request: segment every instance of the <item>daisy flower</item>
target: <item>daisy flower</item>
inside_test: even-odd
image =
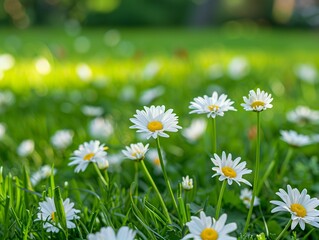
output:
[[[39,203],[39,212],[38,212],[36,221],[40,220],[44,222],[43,226],[46,230],[48,232],[59,232],[59,227],[60,227],[59,223],[56,223],[56,209],[55,205],[54,200],[53,198],[46,197],[45,201]],[[67,228],[74,228],[77,226],[71,221],[77,219],[81,218],[80,217],[76,215],[81,211],[73,208],[74,204],[74,203],[70,202],[69,198],[67,198],[67,199],[63,201],[63,206],[65,213],[66,218]]]
[[[112,135],[114,131],[111,121],[107,119],[100,117],[93,119],[89,124],[89,132],[92,137],[100,139],[100,138],[104,139],[108,138]]]
[[[73,156],[70,158],[71,162],[67,165],[71,166],[76,165],[75,172],[85,171],[87,167],[90,162],[96,163],[105,161],[107,154],[104,150],[105,150],[104,144],[100,145],[100,141],[96,140],[91,140],[90,142],[86,142],[80,145],[78,149],[73,152]]]
[[[28,156],[33,153],[34,149],[34,141],[30,139],[26,140],[25,140],[21,142],[17,149],[17,152],[20,157],[24,157]]]
[[[243,106],[246,111],[253,111],[260,112],[267,109],[268,108],[272,108],[273,106],[271,103],[273,99],[270,94],[264,91],[260,91],[259,87],[256,92],[254,90],[250,90],[249,93],[248,98],[244,96],[243,98],[245,103],[242,103],[241,106]]]
[[[193,109],[190,113],[190,114],[194,113],[201,114],[207,114],[208,119],[210,117],[214,118],[217,116],[224,116],[224,112],[231,110],[234,111],[238,111],[232,106],[231,106],[234,102],[229,99],[227,99],[227,95],[223,94],[219,96],[217,92],[215,90],[210,98],[206,95],[205,94],[203,97],[199,97],[193,99],[195,100],[189,104],[191,104],[188,108]]]
[[[246,207],[249,208],[250,208],[250,206],[252,198],[252,191],[246,188],[244,189],[242,189],[240,194],[240,198],[243,202]],[[261,203],[260,202],[259,198],[255,197],[253,206],[257,206]]]
[[[184,190],[189,190],[193,189],[193,179],[191,178],[189,178],[188,174],[186,177],[182,177],[182,186]]]
[[[94,234],[92,234],[92,233],[87,236],[88,238],[88,240],[133,240],[136,234],[136,231],[134,231],[126,226],[124,226],[120,228],[117,234],[116,235],[112,227],[104,227],[100,229],[100,231]]]
[[[234,223],[225,224],[227,219],[227,215],[225,214],[221,215],[221,216],[218,220],[212,219],[210,216],[206,217],[205,213],[202,210],[200,213],[200,218],[193,216],[191,217],[191,221],[186,223],[189,229],[190,233],[185,236],[182,240],[188,239],[205,240],[209,239],[210,240],[236,240],[236,237],[229,236],[228,234],[236,230],[238,226]]]
[[[160,159],[159,158],[157,149],[151,148],[146,154],[146,159],[154,166],[154,170],[155,174],[160,174],[162,171],[160,163]],[[161,148],[161,153],[163,158],[164,164],[165,166],[166,162],[166,154]]]
[[[293,190],[289,184],[287,187],[287,193],[285,190],[281,189],[276,193],[283,201],[272,200],[271,203],[277,205],[271,212],[273,213],[278,212],[288,212],[291,214],[291,218],[292,222],[291,227],[292,231],[298,224],[303,231],[305,228],[305,223],[309,224],[319,229],[319,212],[316,208],[319,204],[319,200],[316,198],[312,198],[307,194],[307,190],[303,189],[301,193],[295,187]]]
[[[319,123],[319,111],[310,109],[306,106],[298,106],[296,109],[291,111],[287,113],[287,120],[291,122],[300,124],[311,123]]]
[[[130,121],[135,124],[129,128],[135,129],[139,129],[136,131],[140,133],[145,133],[145,137],[148,139],[152,137],[155,139],[159,136],[164,137],[170,137],[165,131],[172,132],[177,132],[181,127],[177,125],[178,123],[178,117],[174,114],[172,109],[165,111],[165,105],[159,106],[152,106],[150,107],[144,107],[144,110],[136,110],[135,118],[131,118]]]
[[[211,158],[212,161],[216,167],[214,167],[211,169],[217,172],[211,177],[220,176],[219,179],[221,181],[227,179],[228,184],[231,185],[233,181],[234,181],[240,185],[240,181],[250,186],[252,185],[246,180],[242,177],[244,174],[248,174],[252,172],[253,171],[246,168],[246,162],[244,161],[240,163],[239,163],[241,159],[242,158],[238,157],[236,159],[232,160],[232,156],[230,153],[226,158],[226,154],[223,150],[222,154],[222,158],[220,158],[217,154],[213,154],[215,158]]]
[[[71,145],[72,143],[73,136],[73,132],[71,130],[63,129],[65,130],[60,130],[56,132],[55,133],[51,138],[51,141],[52,145],[58,149],[64,149]]]
[[[136,160],[139,161],[143,160],[148,149],[149,144],[146,144],[145,147],[142,143],[138,143],[136,144],[130,144],[130,147],[126,146],[126,150],[122,150],[122,153],[128,158],[132,160]]]
[[[203,135],[206,129],[207,123],[204,119],[194,119],[193,121],[192,119],[191,125],[187,128],[185,130],[184,128],[182,133],[184,137],[186,137],[188,141],[193,142],[194,142],[200,137]]]
[[[308,145],[313,143],[310,137],[305,135],[299,134],[296,132],[292,130],[286,131],[287,130],[282,130],[280,131],[281,135],[281,140],[294,147],[300,147]]]
[[[46,178],[50,177],[52,173],[52,169],[50,165],[45,165],[43,166],[31,176],[31,179],[30,179],[33,186],[37,185],[41,180]],[[55,174],[57,170],[55,169],[53,169],[53,174]]]

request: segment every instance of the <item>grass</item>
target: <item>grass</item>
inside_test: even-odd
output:
[[[188,104],[194,97],[210,94],[214,90],[226,94],[233,100],[238,111],[226,113],[224,117],[216,118],[217,134],[217,154],[224,150],[247,161],[248,168],[254,169],[255,153],[255,141],[249,135],[256,123],[254,114],[244,111],[240,105],[250,89],[260,88],[272,94],[274,108],[261,113],[261,178],[269,169],[260,192],[261,206],[255,210],[249,231],[253,237],[269,229],[268,239],[275,239],[288,221],[288,215],[276,215],[269,213],[273,207],[268,201],[277,199],[275,192],[289,184],[300,189],[307,188],[311,196],[316,196],[319,191],[317,145],[312,145],[294,150],[288,171],[282,179],[277,179],[281,164],[288,151],[288,146],[280,140],[279,129],[292,129],[305,134],[312,134],[318,131],[317,125],[298,126],[286,121],[286,113],[299,105],[305,105],[317,109],[318,86],[301,81],[294,73],[294,67],[301,63],[311,63],[318,69],[319,57],[316,51],[318,38],[315,32],[278,30],[239,27],[227,27],[215,30],[151,29],[119,30],[121,42],[111,47],[104,43],[106,29],[83,29],[80,35],[73,36],[60,29],[33,29],[21,31],[3,28],[0,33],[0,53],[10,53],[15,59],[14,67],[4,72],[0,84],[1,89],[13,92],[15,100],[12,105],[1,104],[0,120],[6,127],[6,134],[0,143],[0,163],[3,167],[0,177],[0,239],[28,239],[31,235],[36,239],[85,239],[90,232],[97,232],[102,226],[112,226],[115,230],[125,225],[138,231],[137,239],[180,239],[187,231],[187,227],[182,225],[166,188],[162,175],[157,175],[153,165],[145,161],[167,205],[173,224],[167,225],[157,197],[140,167],[138,187],[139,197],[135,198],[134,161],[125,160],[118,166],[110,166],[108,173],[110,182],[108,188],[99,180],[93,167],[89,166],[85,172],[76,174],[67,164],[72,153],[81,143],[93,139],[87,128],[93,117],[85,116],[81,110],[84,105],[102,106],[104,114],[113,123],[114,134],[100,140],[109,147],[108,155],[118,154],[127,145],[140,141],[150,144],[151,148],[156,148],[156,141],[139,139],[133,130],[129,129],[131,116],[144,105],[139,99],[144,90],[161,85],[166,91],[149,104],[171,107],[179,117],[179,124],[185,129],[196,116],[189,114]],[[167,171],[174,193],[178,198],[179,211],[184,212],[183,219],[189,219],[189,215],[198,215],[199,209],[204,209],[207,215],[214,216],[221,184],[211,177],[211,133],[212,123],[208,121],[207,132],[194,143],[189,142],[179,133],[170,134],[170,138],[160,140],[167,159]],[[41,221],[35,221],[39,202],[55,194],[57,201],[69,197],[81,213],[75,229],[65,229],[57,234],[44,232]],[[238,228],[235,235],[239,236],[244,227],[247,210],[239,198],[240,186],[227,186],[223,198],[222,211],[228,214],[228,222],[236,221]],[[233,80],[227,72],[228,64],[236,56],[244,56],[250,64],[248,73],[239,80]],[[72,145],[64,150],[54,149],[49,138],[59,129],[71,129],[74,133]],[[52,165],[58,170],[54,177],[45,179],[35,186],[30,184],[30,176],[44,164]],[[34,139],[35,151],[27,157],[19,157],[15,151],[23,139]],[[46,75],[39,74],[33,65],[38,56],[46,58],[51,65],[51,72]],[[196,181],[192,193],[185,193],[179,187],[181,177],[189,174]],[[89,80],[81,80],[75,71],[78,63],[86,63],[93,73]],[[79,36],[84,36],[90,43],[89,51],[81,53],[75,50],[74,43]],[[209,73],[210,66],[219,64],[223,72],[222,76],[213,80]],[[298,227],[288,235],[302,237],[312,230],[308,225],[303,232]],[[314,230],[310,236],[315,240],[319,235]],[[246,178],[252,183],[253,174]]]

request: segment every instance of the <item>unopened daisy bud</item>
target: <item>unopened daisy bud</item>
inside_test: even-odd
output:
[[[138,143],[136,144],[130,144],[130,147],[126,146],[126,150],[122,150],[122,153],[128,158],[132,160],[140,161],[144,159],[145,155],[145,154],[148,150],[149,143],[144,146],[142,143]]]
[[[69,185],[68,181],[65,181],[64,183],[64,187],[67,188]]]
[[[188,174],[186,177],[182,177],[182,186],[184,190],[189,190],[193,189],[193,179],[191,178],[189,178]]]
[[[104,170],[108,168],[109,167],[109,163],[107,159],[103,158],[104,159],[100,159],[97,161],[97,165],[100,170]]]

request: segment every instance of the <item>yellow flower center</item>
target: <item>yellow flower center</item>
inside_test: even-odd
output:
[[[154,132],[158,130],[162,130],[163,128],[163,124],[161,122],[157,121],[152,121],[148,123],[147,128],[152,132]]]
[[[51,218],[54,222],[55,220],[55,212],[52,212],[51,214]]]
[[[235,178],[237,175],[236,171],[232,168],[227,166],[223,167],[222,166],[222,171],[223,173],[226,177]]]
[[[208,108],[210,111],[217,111],[219,108],[219,106],[212,104],[213,105],[209,105]]]
[[[93,153],[90,153],[86,154],[83,158],[83,160],[89,161],[93,158],[95,154]]]
[[[200,236],[202,240],[216,240],[218,239],[218,235],[217,231],[212,228],[206,228],[201,232]]]
[[[157,166],[161,165],[160,164],[160,159],[159,158],[155,158],[153,161],[153,163]]]
[[[252,108],[254,109],[261,106],[264,106],[265,104],[263,101],[257,100],[258,101],[254,101],[251,105]]]
[[[299,217],[305,217],[307,215],[307,211],[306,210],[301,204],[295,203],[293,205],[292,203],[290,207],[291,211],[292,211]]]

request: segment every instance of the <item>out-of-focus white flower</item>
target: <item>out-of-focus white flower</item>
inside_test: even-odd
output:
[[[143,71],[143,78],[147,80],[149,80],[156,76],[156,75],[159,71],[161,67],[161,65],[156,61],[152,61],[148,63],[145,67]]]
[[[71,145],[72,143],[73,137],[73,133],[71,130],[63,129],[65,130],[60,130],[55,133],[51,138],[51,141],[52,145],[58,149],[64,149]]]
[[[190,142],[194,142],[201,136],[202,136],[206,129],[207,123],[204,119],[194,119],[193,121],[192,119],[191,125],[187,128],[183,129],[182,132],[183,136],[187,138]]]
[[[39,203],[39,212],[38,212],[36,221],[42,221],[44,222],[43,227],[48,232],[59,232],[59,228],[57,227],[61,227],[59,223],[56,222],[56,207],[54,201],[54,199],[52,198],[47,197],[45,201]],[[77,226],[71,221],[73,220],[81,218],[77,215],[81,211],[73,208],[74,204],[74,203],[70,202],[70,200],[68,197],[67,199],[63,201],[63,207],[62,211],[64,211],[65,212],[67,228],[72,229],[70,228],[74,228]]]
[[[31,182],[33,186],[37,185],[41,180],[47,178],[51,176],[52,170],[51,166],[47,165],[43,165],[39,170],[32,174],[31,178]],[[53,169],[53,174],[55,174],[57,170],[55,169]]]
[[[81,63],[77,65],[76,69],[76,73],[79,78],[83,81],[87,81],[91,79],[92,77],[92,72],[91,68],[88,65],[84,63]]]
[[[26,140],[25,140],[21,142],[17,149],[17,154],[21,157],[25,157],[33,153],[34,149],[34,141],[30,139]]]
[[[130,101],[134,99],[136,95],[136,90],[134,86],[131,85],[127,85],[123,87],[119,95],[119,99],[121,99],[121,101]]]
[[[112,47],[116,46],[120,41],[121,39],[120,32],[118,30],[114,29],[111,29],[107,31],[104,35],[104,42],[107,46]]]
[[[101,138],[105,139],[109,137],[113,134],[114,130],[110,120],[100,117],[92,120],[89,124],[89,132],[92,137],[97,138]]]
[[[246,207],[249,208],[250,208],[250,206],[252,198],[252,191],[246,188],[242,189],[240,194],[240,198],[243,202]],[[258,206],[260,203],[260,201],[258,197],[255,197],[253,206]]]
[[[104,111],[102,107],[94,106],[84,105],[81,109],[83,114],[87,116],[91,116],[95,117],[100,116],[102,115]]]
[[[35,67],[38,73],[42,75],[46,75],[50,73],[51,71],[51,66],[49,62],[46,58],[42,57],[41,57],[35,60]]]
[[[295,73],[298,78],[306,82],[311,83],[315,83],[317,79],[317,71],[315,67],[313,65],[309,64],[301,64],[295,67]]]
[[[249,92],[248,98],[244,96],[243,99],[245,103],[242,103],[241,106],[247,111],[251,111],[260,112],[265,110],[268,108],[272,108],[273,106],[271,103],[273,99],[270,94],[264,91],[260,91],[259,87],[258,89],[257,87],[257,91],[251,90]]]
[[[301,125],[309,123],[319,123],[319,111],[313,110],[306,106],[298,106],[296,109],[291,111],[287,113],[287,120],[292,121],[290,122],[301,124]]]
[[[122,226],[119,230],[117,234],[116,235],[112,227],[104,227],[99,230],[101,231],[94,234],[92,234],[92,233],[87,236],[88,238],[88,240],[134,240],[136,233],[136,231],[134,231],[131,229],[125,226]]]
[[[136,115],[135,113],[134,118],[130,118],[130,121],[135,124],[129,128],[138,129],[137,132],[144,133],[146,134],[146,138],[148,139],[152,137],[155,139],[160,136],[163,137],[170,137],[166,132],[176,132],[182,128],[178,125],[178,118],[174,112],[173,114],[173,109],[168,109],[170,110],[165,111],[165,106],[164,105],[160,106],[154,106],[148,107],[144,106],[144,110],[136,110]]]
[[[0,57],[0,72],[5,71],[10,69],[14,66],[15,62],[15,58],[10,54],[6,53],[5,54],[1,54]]]
[[[182,177],[182,186],[184,190],[189,190],[193,189],[193,179],[191,178],[189,178],[188,174],[186,177]]]
[[[146,105],[150,104],[153,100],[163,95],[165,91],[165,88],[162,86],[158,86],[153,88],[143,91],[139,100],[141,104]]]
[[[0,140],[4,138],[2,137],[4,137],[6,132],[6,128],[4,124],[2,123],[0,123]]]
[[[2,109],[1,109],[2,107],[11,106],[15,101],[15,97],[13,93],[11,91],[7,90],[5,91],[0,91],[0,113]]]
[[[232,59],[228,66],[228,73],[231,79],[232,78],[234,80],[238,80],[246,76],[249,72],[249,64],[246,58],[242,57],[236,57]]]
[[[211,65],[208,69],[208,77],[213,80],[220,78],[223,76],[223,68],[221,64],[215,64]]]
[[[309,136],[301,134],[299,134],[295,131],[291,130],[287,131],[288,130],[281,130],[280,132],[281,136],[281,140],[294,147],[300,147],[312,144],[313,142]]]
[[[146,160],[148,161],[153,165],[155,173],[158,174],[160,174],[162,171],[160,163],[160,159],[159,158],[157,149],[149,149],[147,153],[146,154]],[[164,165],[166,162],[166,155],[164,151],[161,151],[163,159]]]

